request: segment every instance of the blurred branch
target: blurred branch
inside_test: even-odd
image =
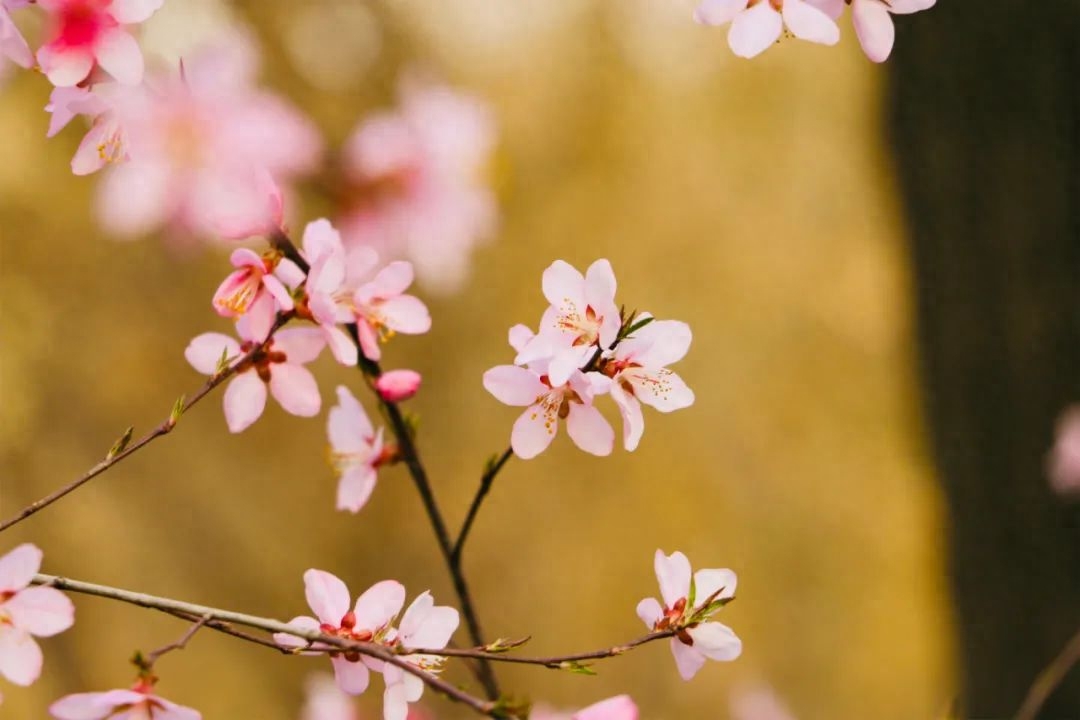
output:
[[[275,620],[131,591],[44,574],[36,574],[32,584],[52,586],[58,589],[115,600],[150,609],[154,609],[182,617],[200,619],[200,625],[246,640],[252,640],[265,645],[273,645],[269,642],[226,627],[230,623],[274,633],[283,633],[314,643],[333,646],[341,650],[377,658],[417,677],[434,690],[486,716],[506,720],[520,720],[512,714],[508,714],[495,702],[481,700],[403,659],[396,650],[374,643],[357,642],[294,626]],[[285,650],[286,654],[296,654],[301,649]]]
[[[474,521],[482,504],[486,497],[496,477],[513,453],[512,448],[508,447],[497,459],[490,463],[482,476],[480,486],[472,502],[452,550],[452,561],[455,566],[460,566],[462,551]]]
[[[132,443],[130,441],[132,430],[130,426],[113,446],[102,461],[73,481],[25,507],[14,516],[0,523],[0,532],[4,531],[64,497],[160,437],[169,434],[176,425],[180,417],[212,391],[235,373],[237,367],[263,349],[265,342],[252,350],[237,362],[210,377],[198,391],[188,399],[181,396],[174,405],[168,417],[160,424],[148,433]],[[267,340],[293,317],[292,313],[279,314],[267,337]]]
[[[1069,672],[1080,660],[1080,630],[1070,640],[1055,659],[1041,672],[1032,685],[1023,703],[1015,716],[1015,720],[1035,720],[1047,701]]]
[[[455,557],[455,551],[444,519],[434,495],[432,486],[420,457],[409,425],[397,404],[386,400],[376,391],[376,397],[386,414],[398,444],[400,454],[414,482],[436,536],[437,541],[453,583],[472,643],[478,646],[484,645],[483,635],[473,603],[466,579]],[[360,344],[356,324],[347,324],[346,328],[358,350],[359,362],[358,366],[370,385],[383,373],[379,363],[365,357]],[[270,240],[273,247],[307,273],[311,268],[289,237],[283,233],[276,233]],[[477,676],[482,685],[489,700],[494,701],[501,696],[495,674],[487,658],[477,657]]]

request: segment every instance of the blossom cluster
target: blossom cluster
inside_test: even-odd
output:
[[[681,378],[667,367],[681,359],[687,352],[693,335],[683,321],[657,320],[647,313],[627,313],[615,304],[616,280],[610,262],[601,258],[592,264],[584,275],[563,260],[555,261],[543,274],[542,291],[550,306],[543,313],[537,333],[524,325],[515,325],[509,332],[509,342],[517,354],[512,365],[495,366],[483,375],[484,387],[503,404],[527,408],[513,425],[510,443],[516,455],[528,459],[546,450],[556,435],[560,420],[565,420],[569,436],[580,449],[603,457],[613,450],[614,431],[594,403],[599,396],[610,395],[622,417],[624,447],[630,452],[637,448],[644,430],[643,403],[665,413],[690,406],[695,396]]]
[[[729,46],[736,55],[747,58],[755,57],[780,40],[785,31],[796,38],[825,45],[834,45],[839,42],[840,32],[836,22],[843,13],[845,5],[850,6],[853,25],[859,42],[866,56],[874,62],[884,62],[891,52],[896,36],[891,14],[909,14],[932,8],[937,0],[703,0],[696,10],[694,17],[700,23],[708,25],[731,25],[728,35]]]

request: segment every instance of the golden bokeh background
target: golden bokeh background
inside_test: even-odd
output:
[[[596,677],[501,666],[504,689],[570,708],[629,690],[647,719],[728,718],[730,695],[750,686],[770,685],[800,720],[944,718],[954,687],[941,529],[944,520],[923,441],[917,400],[908,267],[891,165],[880,128],[883,70],[862,58],[849,25],[837,49],[786,40],[751,63],[730,56],[723,31],[693,24],[690,0],[383,0],[172,1],[145,30],[148,55],[167,59],[231,21],[251,24],[265,52],[263,78],[315,119],[334,146],[364,113],[391,105],[399,72],[418,67],[491,102],[500,127],[500,150],[492,171],[503,213],[499,235],[475,257],[472,282],[457,296],[428,298],[435,325],[427,336],[394,340],[383,364],[421,370],[425,389],[408,407],[421,418],[420,446],[450,525],[459,525],[487,457],[505,447],[516,412],[492,399],[479,384],[483,370],[511,360],[505,330],[516,322],[536,323],[543,308],[539,274],[556,257],[582,268],[599,256],[612,259],[624,304],[688,322],[696,333],[690,355],[676,367],[698,395],[693,408],[666,416],[649,412],[640,449],[601,460],[584,455],[563,436],[539,459],[509,463],[476,525],[465,563],[488,635],[533,637],[528,654],[583,650],[619,643],[643,633],[633,607],[656,590],[651,558],[656,548],[684,550],[696,567],[731,567],[740,574],[739,598],[723,615],[745,642],[744,656],[732,664],[710,663],[691,684],[680,681],[666,647],[655,645],[602,664]],[[0,274],[0,515],[5,517],[96,463],[128,424],[141,433],[164,419],[175,398],[202,383],[181,354],[192,335],[229,326],[210,309],[209,298],[226,271],[226,249],[179,253],[156,237],[122,243],[101,234],[92,211],[95,178],[73,178],[67,165],[81,134],[75,129],[46,141],[48,84],[34,73],[18,73],[0,91]],[[238,437],[226,433],[218,392],[183,418],[177,431],[5,535],[0,551],[31,540],[47,553],[44,571],[283,619],[306,612],[301,575],[310,566],[340,574],[355,592],[387,576],[452,603],[450,584],[405,468],[385,469],[371,503],[357,516],[333,511],[335,481],[324,461],[324,421],[289,417],[272,403],[258,424]],[[328,669],[322,659],[288,658],[206,631],[159,664],[161,694],[201,710],[205,718],[296,719],[307,674]],[[44,643],[46,672],[29,691],[5,685],[0,717],[38,718],[60,694],[127,685],[133,673],[126,658],[178,638],[183,623],[136,608],[78,596],[75,628]],[[326,407],[338,382],[363,390],[358,376],[323,356],[316,367]],[[327,211],[325,200],[303,193],[294,207],[295,228]],[[424,702],[437,718],[466,717],[460,709],[428,693]],[[379,717],[380,684],[360,700],[367,717]]]

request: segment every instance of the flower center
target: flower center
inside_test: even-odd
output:
[[[576,303],[568,299],[564,299],[556,320],[557,328],[563,332],[574,336],[573,346],[591,345],[597,342],[603,317],[597,315],[594,309],[587,305],[583,314],[578,309]]]
[[[86,47],[94,44],[102,31],[115,27],[119,24],[104,9],[111,0],[69,0],[60,12],[58,37],[56,43],[61,46],[68,48]]]

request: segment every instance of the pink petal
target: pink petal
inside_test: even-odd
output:
[[[322,257],[344,251],[344,247],[339,233],[327,219],[323,218],[307,223],[303,234],[302,245],[308,263],[314,264]]]
[[[343,285],[346,275],[346,263],[343,251],[325,253],[312,263],[312,267],[309,273],[308,293],[329,294],[335,292]]]
[[[377,477],[376,471],[371,466],[358,466],[350,469],[343,473],[338,484],[336,500],[336,509],[356,513],[367,503],[376,485]]]
[[[21,590],[29,585],[35,574],[39,571],[43,556],[43,552],[36,546],[30,543],[25,543],[16,547],[0,558],[0,592],[12,592]]]
[[[636,398],[625,391],[617,381],[611,385],[611,396],[617,406],[623,421],[623,432],[624,446],[627,451],[634,451],[639,443],[644,431],[644,419],[640,403]]]
[[[326,341],[321,329],[308,327],[309,328],[291,328],[282,330],[275,334],[273,341],[272,349],[285,353],[288,364],[301,365],[314,361],[325,347]]]
[[[17,65],[26,68],[32,67],[34,60],[34,56],[22,34],[11,19],[7,9],[0,3],[0,58],[5,56]]]
[[[281,310],[286,311],[291,311],[294,307],[294,302],[288,290],[278,278],[273,275],[264,275],[262,278],[262,285],[278,304]]]
[[[80,48],[74,49],[61,48],[50,44],[40,47],[37,53],[38,63],[52,84],[59,87],[74,86],[86,78],[89,74],[94,64],[94,57],[87,51]]]
[[[340,626],[342,619],[349,610],[351,596],[345,583],[333,574],[316,569],[309,569],[304,574],[305,596],[309,605],[320,621],[335,627]]]
[[[683,680],[688,681],[693,678],[696,674],[706,662],[706,658],[693,647],[684,644],[677,638],[672,638],[670,642],[670,646],[672,654],[675,660],[678,671]]]
[[[894,26],[886,5],[878,0],[853,0],[852,7],[852,18],[854,27],[861,46],[864,52],[871,61],[880,63],[887,59],[894,44],[895,32]]]
[[[518,324],[510,328],[508,335],[508,341],[512,348],[517,352],[521,352],[526,345],[533,339],[534,334],[530,328],[523,324]]]
[[[838,19],[842,14],[846,4],[844,0],[806,0],[813,6],[821,10],[834,21]]]
[[[929,9],[935,5],[936,0],[890,0],[889,5],[889,11],[894,14],[909,14]]]
[[[617,356],[621,358],[633,357],[638,363],[654,367],[663,367],[677,362],[686,356],[692,341],[692,331],[686,323],[678,321],[663,321],[655,320],[634,333],[633,336],[623,341],[616,350]]]
[[[302,417],[312,417],[318,414],[321,408],[321,398],[315,377],[310,371],[299,365],[286,363],[273,366],[270,382],[270,392],[282,407],[291,414]]]
[[[91,174],[105,167],[113,156],[117,139],[118,125],[107,116],[98,117],[80,143],[71,161],[71,166],[73,174],[80,176]]]
[[[560,307],[568,302],[577,305],[583,309],[584,304],[585,280],[581,273],[568,263],[562,260],[556,260],[544,271],[542,279],[542,287],[544,296],[552,306]]]
[[[30,634],[10,626],[0,625],[0,674],[16,685],[27,686],[33,683],[40,675],[44,658],[39,647]]]
[[[372,297],[389,298],[402,294],[413,283],[414,275],[411,263],[404,261],[397,261],[389,264],[379,272],[373,280],[366,286]]]
[[[393,580],[385,580],[377,583],[366,591],[357,599],[354,609],[358,628],[374,630],[389,624],[402,608],[405,600],[405,587],[398,582]]]
[[[18,592],[0,607],[5,612],[9,615],[12,623],[18,628],[37,636],[48,637],[59,633],[71,627],[74,622],[74,606],[70,599],[58,590],[48,587],[29,587]]]
[[[351,695],[359,695],[368,688],[370,672],[363,662],[350,662],[342,656],[331,657],[336,683],[342,691]]]
[[[103,32],[94,46],[94,53],[100,66],[109,73],[119,82],[125,85],[137,85],[141,82],[144,70],[143,59],[139,46],[135,39],[127,32],[118,28]]]
[[[369,360],[377,361],[381,359],[381,348],[377,333],[369,322],[363,318],[358,318],[357,323],[357,331],[362,353]]]
[[[606,259],[600,259],[591,264],[585,274],[585,301],[596,310],[610,306],[614,307],[614,299],[617,288],[617,282],[610,262]]]
[[[694,18],[698,23],[715,26],[722,25],[732,21],[736,14],[746,9],[747,0],[703,0],[694,13]]]
[[[44,109],[51,114],[47,137],[51,138],[61,130],[78,114],[97,115],[108,109],[108,105],[96,94],[82,87],[55,87],[51,93],[49,102]],[[3,10],[0,6],[0,38],[2,38]]]
[[[654,569],[660,586],[662,598],[666,607],[673,607],[678,600],[688,597],[690,588],[691,576],[691,566],[686,556],[681,552],[675,552],[669,556],[665,556],[662,550],[658,549],[654,557]]]
[[[293,262],[286,258],[282,258],[278,263],[274,271],[274,275],[284,283],[288,287],[294,288],[298,286],[305,280],[306,276],[304,272]]]
[[[707,622],[686,630],[694,641],[693,648],[706,658],[718,661],[730,661],[739,657],[742,650],[742,642],[729,627],[717,622]]]
[[[164,0],[113,0],[107,10],[120,24],[135,24],[143,22],[151,17],[156,11],[162,7]]]
[[[245,339],[260,342],[268,336],[275,322],[277,314],[277,307],[274,299],[269,293],[259,292],[256,296],[254,301],[237,323],[237,332]]]
[[[274,633],[273,638],[276,643],[284,647],[305,647],[308,643],[306,640],[287,633]],[[320,622],[314,618],[306,616],[298,616],[289,621],[287,624],[303,630],[316,631],[320,631]]]
[[[736,55],[745,58],[752,58],[767,49],[780,38],[784,24],[781,16],[769,2],[761,2],[738,14],[733,20],[728,35],[729,46]]]
[[[663,609],[659,602],[654,598],[649,597],[640,601],[636,609],[637,615],[651,631],[654,628],[656,623],[663,617]]]
[[[490,369],[483,374],[483,387],[502,403],[513,406],[527,406],[537,402],[538,398],[547,395],[550,390],[545,384],[541,382],[537,374],[525,368],[512,365],[502,365]]]
[[[643,368],[633,368],[623,374],[622,379],[633,387],[635,397],[646,405],[665,413],[691,406],[695,400],[694,393],[677,374],[665,368],[657,370],[650,370]]]
[[[255,372],[245,372],[235,377],[229,384],[225,391],[223,403],[227,426],[232,433],[239,433],[246,429],[260,417],[265,407],[267,392],[266,386]]]
[[[328,417],[327,431],[333,451],[347,453],[356,452],[367,447],[374,434],[374,429],[363,407],[347,387],[339,385],[336,390],[339,404],[331,408]]]
[[[202,720],[201,713],[191,708],[180,706],[170,702],[158,698],[159,702],[165,703],[165,710],[158,709],[154,712],[152,720]]]
[[[416,297],[409,295],[400,295],[388,299],[381,303],[380,309],[384,316],[385,324],[394,331],[406,334],[424,334],[431,328],[431,319],[425,304]]]
[[[422,381],[421,375],[413,370],[399,369],[383,373],[375,382],[375,387],[381,398],[388,402],[399,402],[409,399],[417,393]]]
[[[321,327],[327,344],[333,356],[340,364],[351,367],[358,364],[358,350],[356,345],[346,332],[339,327],[323,325]]]
[[[568,433],[576,445],[581,449],[591,454],[599,456],[606,456],[611,453],[614,445],[614,430],[597,408],[572,402],[566,420]]]
[[[511,435],[511,445],[515,454],[522,459],[531,459],[547,449],[557,433],[558,425],[557,408],[546,408],[542,405],[536,404],[527,408],[514,423]]]
[[[729,599],[734,597],[737,586],[737,575],[729,569],[704,569],[698,571],[694,574],[695,598],[696,605],[700,606],[710,597],[722,589],[716,599]]]
[[[586,365],[596,349],[589,345],[581,345],[566,348],[558,351],[552,356],[548,369],[549,381],[554,388],[564,385],[571,377],[575,371]]]
[[[236,248],[230,255],[229,261],[232,266],[239,269],[248,268],[254,269],[260,274],[264,273],[265,266],[261,256],[249,248]]]
[[[637,706],[628,695],[619,695],[599,702],[579,711],[572,716],[571,720],[638,720],[639,714]]]
[[[49,708],[49,713],[58,720],[101,720],[110,716],[115,708],[125,705],[141,702],[145,700],[146,696],[131,690],[117,689],[112,691],[72,694],[64,697],[54,702]]]
[[[796,38],[808,41],[828,45],[835,45],[839,40],[840,35],[838,26],[826,13],[803,0],[785,0],[783,7],[783,22]]]
[[[388,683],[384,691],[383,698],[383,720],[407,720],[409,712],[408,709],[408,702],[406,696],[406,689],[403,682]]]
[[[150,232],[163,222],[173,213],[177,200],[176,189],[171,167],[165,163],[132,161],[116,167],[104,177],[99,187],[98,210],[102,222],[110,232],[130,236]]]
[[[233,338],[223,334],[210,332],[202,334],[194,338],[185,349],[185,357],[195,370],[206,375],[213,375],[217,370],[218,365],[224,354],[225,358],[237,358],[242,354],[240,344]]]
[[[400,624],[404,644],[414,648],[444,648],[461,622],[457,610],[448,606],[434,606],[430,594],[426,592],[416,598],[404,615]]]

